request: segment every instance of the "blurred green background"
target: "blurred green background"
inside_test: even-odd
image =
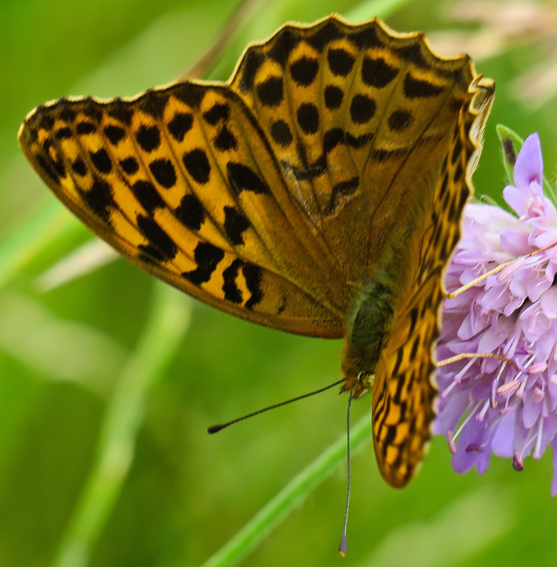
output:
[[[248,421],[211,438],[205,434],[205,427],[329,384],[339,378],[341,343],[292,336],[240,321],[165,289],[135,267],[120,259],[54,288],[59,272],[48,271],[92,237],[62,208],[23,159],[16,142],[17,128],[29,110],[47,100],[72,94],[131,95],[180,76],[213,41],[238,0],[87,0],[2,0],[0,10],[0,567],[84,566],[199,566],[233,536],[270,498],[344,432],[346,401],[333,391]],[[528,562],[540,566],[557,564],[557,547],[554,538],[557,501],[550,499],[551,454],[539,461],[527,460],[524,473],[515,473],[510,462],[494,458],[486,475],[452,473],[447,442],[436,437],[419,475],[404,492],[390,489],[380,480],[370,443],[354,456],[348,556],[341,560],[336,551],[343,519],[346,479],[344,465],[313,492],[242,564],[248,566],[500,566]],[[266,37],[287,20],[310,22],[334,12],[363,18],[388,9],[386,22],[397,31],[426,30],[437,50],[447,55],[470,51],[480,72],[497,80],[496,102],[487,128],[485,150],[475,179],[476,191],[500,201],[505,179],[494,125],[502,122],[523,136],[540,132],[548,177],[554,180],[557,161],[557,4],[553,2],[516,2],[378,1],[359,4],[353,0],[264,0],[238,31],[210,77],[226,79],[247,42]],[[369,396],[354,404],[354,420],[369,414]],[[90,541],[90,555],[75,543]]]

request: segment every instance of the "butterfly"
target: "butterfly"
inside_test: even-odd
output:
[[[439,310],[444,295],[443,272],[459,239],[461,212],[472,192],[471,177],[480,155],[483,131],[494,95],[494,83],[477,74],[468,55],[445,60],[433,53],[423,33],[396,34],[377,18],[355,26],[334,15],[310,25],[284,25],[269,40],[248,46],[228,83],[186,80],[148,90],[132,99],[65,98],[39,106],[27,116],[18,134],[21,148],[36,171],[59,199],[94,232],[134,264],[205,303],[249,321],[291,333],[323,338],[345,338],[342,389],[357,397],[372,390],[372,427],[378,467],[385,481],[394,488],[406,486],[421,461],[433,418],[436,390],[431,378],[434,367],[432,348],[439,331]]]

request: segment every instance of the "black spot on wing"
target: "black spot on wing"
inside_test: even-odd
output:
[[[177,180],[175,169],[171,161],[167,159],[157,159],[149,164],[149,168],[156,181],[162,186],[168,189],[174,186]]]
[[[413,44],[398,48],[394,50],[399,56],[407,62],[422,68],[427,69],[431,68],[429,64],[424,57],[419,43],[415,43]]]
[[[344,143],[345,137],[344,131],[340,128],[334,128],[326,131],[323,140],[323,151],[325,155],[331,151],[340,143]]]
[[[463,147],[462,141],[461,140],[459,136],[456,141],[455,145],[453,149],[451,159],[451,164],[452,162],[453,166],[460,157]]]
[[[246,301],[244,305],[247,309],[251,309],[261,301],[263,297],[262,286],[262,270],[259,266],[249,263],[245,263],[242,269],[242,272],[246,281],[246,285],[251,294],[250,298]]]
[[[93,123],[86,121],[82,121],[77,124],[76,129],[77,134],[82,135],[87,135],[96,132],[97,128]]]
[[[355,60],[354,56],[346,50],[340,48],[336,49],[330,48],[327,53],[327,59],[329,68],[334,75],[345,77],[351,73]]]
[[[340,182],[333,186],[329,202],[323,213],[327,216],[333,215],[336,211],[338,207],[340,198],[343,197],[349,197],[355,193],[359,185],[359,177],[357,176],[345,181]]]
[[[281,146],[286,147],[290,145],[293,140],[292,134],[288,125],[284,120],[278,120],[272,124],[270,132],[273,140]]]
[[[413,362],[415,359],[420,346],[420,335],[417,335],[412,345],[412,348],[409,357],[410,362]]]
[[[72,171],[78,175],[82,176],[82,177],[86,175],[87,171],[87,169],[85,163],[79,158],[78,158],[71,164]]]
[[[226,151],[235,150],[237,147],[237,140],[233,134],[226,125],[221,128],[219,134],[212,140],[216,148],[221,151]]]
[[[109,157],[107,152],[102,148],[95,152],[91,151],[90,150],[89,155],[91,160],[96,169],[101,173],[108,174],[112,169],[112,163]]]
[[[236,283],[239,271],[243,264],[242,260],[235,259],[228,268],[223,271],[223,278],[224,282],[222,288],[225,300],[229,301],[236,304],[241,304],[243,300],[241,292]]]
[[[131,108],[129,103],[126,103],[119,98],[115,98],[106,105],[107,114],[121,123],[127,126],[130,126],[134,112],[133,108]]]
[[[384,43],[380,40],[374,27],[368,26],[351,30],[347,37],[359,50],[364,50],[375,47],[384,47]]]
[[[225,206],[224,209],[225,216],[224,227],[226,234],[231,243],[236,246],[244,244],[243,233],[251,226],[249,220],[244,215],[244,214],[233,207]]]
[[[412,120],[412,116],[410,112],[400,109],[392,112],[388,119],[388,125],[391,131],[399,132],[405,130],[410,124]]]
[[[462,167],[462,162],[459,162],[455,171],[454,176],[454,182],[456,183],[460,182],[463,176],[464,172],[463,165]]]
[[[27,140],[27,145],[29,145],[34,144],[38,142],[38,135],[36,127],[32,127],[29,121],[25,121],[25,125],[24,134]]]
[[[178,249],[175,243],[153,218],[141,215],[137,215],[137,221],[138,227],[141,233],[148,241],[149,245],[140,245],[138,248],[147,254],[152,255],[158,253],[158,257],[155,259],[165,262],[172,260],[176,255]]]
[[[265,55],[255,48],[251,48],[246,53],[242,61],[242,65],[240,71],[241,75],[239,83],[239,88],[243,93],[253,90],[254,83],[256,74],[265,59]]]
[[[413,334],[416,327],[416,325],[418,317],[418,311],[416,307],[413,307],[410,313],[410,326],[408,334],[408,341]]]
[[[438,199],[441,200],[444,196],[447,188],[448,182],[448,173],[445,173],[444,177],[443,177],[441,185],[439,190]]]
[[[211,168],[205,151],[199,148],[198,148],[184,154],[183,159],[184,166],[193,179],[200,184],[206,184],[209,180]]]
[[[297,122],[305,134],[315,134],[319,128],[319,113],[317,107],[312,103],[304,103],[297,109]]]
[[[225,255],[223,250],[207,242],[199,242],[196,246],[194,253],[194,258],[197,265],[196,269],[188,272],[183,272],[182,276],[193,284],[198,286],[210,280],[211,276]]]
[[[162,118],[167,103],[169,98],[169,94],[164,92],[149,90],[147,90],[141,100],[140,106],[141,111],[157,119]]]
[[[397,356],[394,367],[392,372],[392,376],[395,377],[399,374],[401,364],[402,364],[404,357],[404,350],[400,347],[397,351]]]
[[[79,192],[83,199],[94,214],[98,216],[106,222],[109,222],[110,216],[110,209],[115,206],[112,189],[110,185],[106,181],[99,179],[95,179],[90,189],[86,190],[80,190]]]
[[[374,133],[372,132],[358,136],[354,136],[347,132],[345,135],[346,143],[351,147],[358,149],[364,146],[370,142],[374,138]]]
[[[155,209],[165,207],[165,203],[164,201],[154,186],[149,182],[145,180],[137,180],[131,187],[132,192],[147,213],[152,214]]]
[[[49,131],[54,127],[55,121],[53,117],[45,113],[40,115],[40,118],[39,122],[42,129]],[[37,109],[37,113],[40,111],[48,112],[50,111],[41,106]]]
[[[328,44],[337,39],[341,39],[345,37],[345,35],[339,27],[337,23],[332,21],[325,21],[317,28],[313,34],[307,37],[306,41],[319,52],[323,51]]]
[[[258,84],[257,87],[257,94],[259,99],[264,106],[271,107],[276,107],[282,102],[283,96],[283,81],[282,77],[273,76]]]
[[[147,152],[151,152],[155,150],[160,146],[161,140],[160,132],[158,127],[153,125],[153,126],[142,125],[138,130],[136,134],[136,138],[139,144],[143,150]]]
[[[198,109],[206,93],[206,89],[202,86],[187,82],[183,82],[174,87],[171,92],[177,99],[194,109]]]
[[[54,165],[51,160],[47,158],[42,155],[38,155],[34,158],[36,159],[41,170],[56,183],[59,183],[59,177],[55,170]]]
[[[110,142],[111,144],[115,146],[126,137],[126,131],[122,128],[118,126],[114,125],[109,125],[104,128],[103,132]]]
[[[364,124],[370,121],[376,113],[376,102],[365,95],[358,94],[353,97],[350,106],[350,113],[352,121],[357,124]]]
[[[55,132],[54,137],[58,140],[70,139],[73,135],[73,133],[71,129],[67,127],[64,127],[59,129]]]
[[[175,140],[179,142],[182,142],[185,136],[193,126],[193,116],[188,113],[177,113],[173,118],[168,124],[167,127],[170,133]]]
[[[92,119],[97,123],[101,121],[103,115],[102,111],[98,108],[96,103],[92,99],[91,97],[86,97],[82,102],[82,110],[83,114]]]
[[[384,442],[383,451],[385,458],[386,456],[387,450],[386,450],[392,443],[396,437],[396,426],[390,425],[385,425],[387,433],[386,433]]]
[[[407,378],[403,375],[398,374],[398,379],[396,382],[396,389],[395,393],[393,397],[393,401],[397,404],[401,404],[401,399]],[[412,380],[414,375],[412,372]],[[395,376],[394,373],[393,376]]]
[[[365,56],[362,63],[361,74],[363,82],[368,85],[378,89],[382,89],[395,79],[398,73],[398,69],[390,65],[382,58],[372,58]]]
[[[410,73],[407,73],[404,79],[404,93],[406,97],[410,99],[417,98],[429,98],[437,96],[443,91],[443,87],[435,85],[427,81],[414,78]]]
[[[67,123],[73,123],[75,120],[76,116],[75,112],[68,107],[69,106],[65,106],[60,110],[59,117],[62,121],[63,121]]]
[[[466,203],[470,193],[469,190],[465,184],[461,188],[458,205],[458,207],[459,218]]]
[[[302,39],[299,32],[288,25],[277,33],[274,39],[274,44],[268,52],[268,56],[274,61],[283,67],[285,66],[290,54]]]
[[[314,163],[305,167],[297,168],[299,167],[292,167],[292,170],[296,179],[300,181],[310,181],[322,175],[326,172],[327,161],[326,160],[326,155],[322,154]]]
[[[313,58],[309,58],[304,56],[292,63],[290,67],[290,72],[293,79],[299,86],[308,86],[312,84],[316,78],[319,67],[319,63],[317,59]]]
[[[181,200],[180,205],[175,209],[174,214],[178,221],[191,230],[199,231],[205,219],[205,211],[202,204],[196,195],[192,194],[186,194]]]
[[[270,189],[266,182],[262,179],[250,168],[240,163],[232,162],[227,163],[227,176],[230,185],[238,195],[244,190],[250,191],[257,194],[270,193]]]
[[[203,117],[210,125],[215,125],[222,120],[228,120],[230,113],[230,108],[228,104],[222,103],[218,103],[214,105],[209,110],[203,113]]]
[[[328,85],[325,89],[324,95],[326,107],[331,110],[335,110],[340,107],[343,99],[344,94],[341,88],[333,85]]]
[[[120,161],[119,163],[122,168],[126,174],[131,175],[135,174],[139,169],[139,165],[137,161],[134,157],[129,157]]]

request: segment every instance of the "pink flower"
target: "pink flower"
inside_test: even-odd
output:
[[[504,188],[504,200],[516,213],[517,217],[494,205],[468,204],[464,211],[463,235],[446,276],[448,291],[454,291],[503,265],[504,267],[453,298],[445,300],[442,330],[436,353],[438,361],[442,361],[463,353],[497,355],[501,358],[467,358],[439,367],[437,374],[439,394],[438,416],[433,428],[448,439],[453,452],[452,465],[457,472],[464,473],[475,466],[480,474],[487,470],[491,453],[512,459],[516,470],[522,470],[525,457],[541,458],[547,446],[552,443],[554,459],[553,495],[557,494],[557,266],[557,213],[553,203],[543,192],[543,163],[539,136],[533,133],[525,142],[515,162],[514,184]]]

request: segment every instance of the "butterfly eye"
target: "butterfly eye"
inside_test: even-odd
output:
[[[364,372],[359,372],[357,376],[357,379],[359,383],[364,389],[368,390],[372,388],[375,375],[374,373]]]

